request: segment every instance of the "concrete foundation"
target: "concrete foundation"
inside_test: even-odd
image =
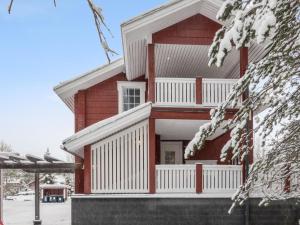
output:
[[[244,207],[236,208],[232,214],[228,216],[228,210],[233,202],[228,198],[88,198],[72,198],[72,225],[241,225],[245,224],[245,212]],[[284,202],[277,202],[267,207],[258,207],[259,199],[250,199],[250,225],[299,225],[300,213],[300,207],[295,205],[294,201]]]

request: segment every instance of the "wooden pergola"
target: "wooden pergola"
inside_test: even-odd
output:
[[[0,195],[0,221],[2,221],[3,215],[3,192],[2,169],[20,169],[26,172],[35,174],[35,217],[33,221],[33,225],[38,225],[42,224],[40,216],[40,195],[39,188],[40,190],[39,177],[39,173],[74,173],[76,169],[81,167],[81,164],[70,163],[62,161],[49,155],[44,155],[44,158],[42,158],[28,154],[22,157],[19,153],[1,152],[0,155],[0,182],[1,186]]]

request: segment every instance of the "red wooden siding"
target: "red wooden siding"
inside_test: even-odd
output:
[[[117,81],[127,81],[125,74],[121,73],[88,89],[86,91],[86,127],[100,121],[108,118],[117,114],[118,114],[118,98]],[[134,81],[145,81],[144,76],[142,76]]]
[[[85,146],[84,151],[84,193],[87,194],[91,193],[91,149],[90,144],[89,146]]]
[[[226,162],[221,162],[220,160],[220,156],[222,148],[230,138],[230,132],[228,132],[220,136],[213,140],[207,140],[204,145],[202,149],[196,152],[195,156],[190,158],[190,159],[195,160],[217,160],[217,163],[220,164],[231,164],[230,157],[228,154],[228,160],[224,161]]]
[[[86,126],[86,91],[79,91],[75,96],[74,102],[75,104],[75,132],[77,132],[85,128]],[[84,172],[82,168],[80,168],[75,170],[75,192],[76,194],[80,194],[84,193]],[[75,155],[75,163],[83,164],[83,160],[79,157]]]
[[[221,28],[221,25],[200,14],[191,17],[176,24],[162,30],[156,33],[154,33],[152,37],[153,43],[174,44],[182,44],[203,45],[207,45],[211,44],[215,34],[217,30]]]

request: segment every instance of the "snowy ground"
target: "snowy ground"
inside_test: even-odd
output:
[[[4,201],[4,225],[32,225],[34,217],[34,201],[30,201],[26,202],[22,201]],[[65,203],[46,203],[48,204],[41,203],[41,217],[43,225],[71,225],[71,201],[69,200]]]

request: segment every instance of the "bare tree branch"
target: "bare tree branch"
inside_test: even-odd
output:
[[[94,4],[92,0],[87,0],[89,7],[93,14],[96,27],[100,42],[101,46],[103,49],[107,58],[107,59],[110,64],[111,60],[110,55],[118,55],[116,52],[109,47],[106,37],[102,29],[102,26],[107,30],[112,37],[113,37],[111,30],[108,27],[105,22],[104,17],[102,13],[102,9],[98,7]],[[8,8],[8,13],[11,14],[11,12],[14,0],[11,0],[9,5]],[[53,0],[54,7],[56,7],[56,0]]]
[[[14,0],[11,0],[9,5],[8,8],[8,13],[11,14],[12,7]]]
[[[92,0],[87,0],[89,6],[93,14],[95,23],[97,30],[100,42],[101,45],[104,51],[109,62],[109,63],[111,62],[110,55],[118,54],[115,51],[110,48],[109,49],[108,43],[104,34],[101,28],[102,24],[105,27],[108,32],[112,35],[111,31],[110,30],[106,24],[104,20],[104,17],[102,13],[102,9],[98,7],[94,4]]]

